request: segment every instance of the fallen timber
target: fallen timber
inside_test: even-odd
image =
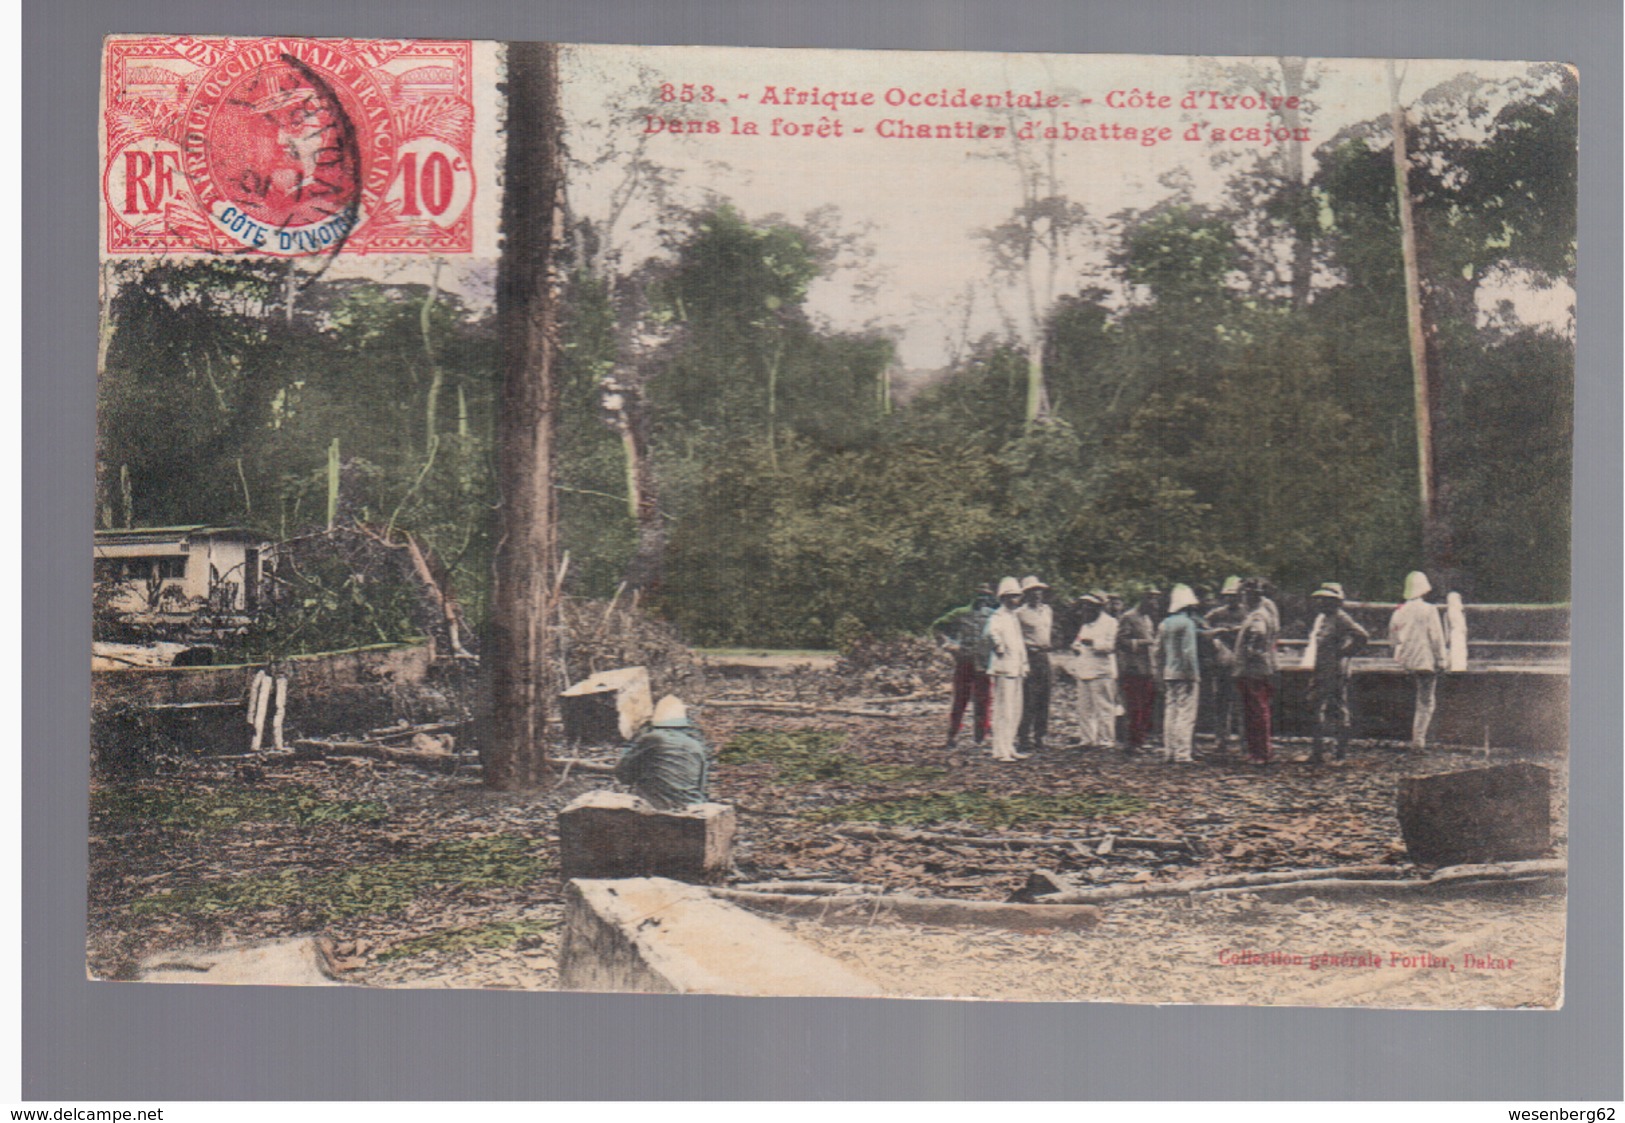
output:
[[[469,760],[454,753],[405,749],[385,744],[380,740],[363,740],[357,741],[303,739],[292,742],[296,755],[308,758],[331,756],[361,757],[417,766],[433,771],[450,772],[469,765]],[[550,758],[548,764],[567,773],[578,772],[609,775],[615,772],[614,763],[572,758]],[[253,759],[259,754],[242,754],[229,759]]]
[[[1530,887],[1566,878],[1566,862],[1559,859],[1498,864],[1448,867],[1427,878],[1392,881],[1362,881],[1333,878],[1259,887],[1252,891],[1261,897],[1322,896],[1379,896],[1401,894],[1437,894],[1453,891],[1476,891],[1495,888]],[[1219,889],[1202,894],[1206,896],[1229,896],[1248,891],[1240,889]]]
[[[391,692],[421,686],[434,664],[435,645],[427,639],[290,657],[284,661],[290,677],[289,716],[304,732],[319,735],[352,733],[360,725],[389,719]],[[204,666],[159,666],[125,667],[91,672],[93,721],[126,708],[174,714],[219,710],[227,719],[231,708],[243,709],[253,677],[265,664],[221,664]],[[245,746],[253,729],[235,717],[231,723],[187,733],[178,739],[207,751],[233,750],[239,737]]]
[[[1094,905],[1050,904],[1014,904],[941,898],[875,894],[843,895],[811,895],[714,888],[713,895],[744,905],[756,907],[788,916],[798,916],[834,923],[872,924],[883,920],[939,927],[982,926],[1022,930],[1091,928],[1098,923],[1103,911]]]
[[[811,895],[872,894],[876,892],[876,887],[852,882],[836,882],[817,880],[798,881],[788,880],[742,883],[727,887],[736,891],[765,893]]]
[[[1251,893],[1261,896],[1383,895],[1516,882],[1540,881],[1566,877],[1566,863],[1560,859],[1483,865],[1446,867],[1425,878],[1402,879],[1403,871],[1395,867],[1373,865],[1229,875],[1193,880],[1073,889],[1031,897],[1035,903],[1066,904],[1094,904],[1133,899],[1189,895],[1228,896]],[[1038,871],[1034,876],[1054,884],[1065,883],[1048,871]]]
[[[376,741],[353,741],[300,739],[292,742],[296,757],[321,758],[331,756],[369,758],[396,764],[404,764],[439,772],[455,772],[461,762],[457,754],[447,751],[427,751],[402,748],[386,745]]]
[[[846,837],[879,841],[899,841],[933,845],[996,849],[1053,849],[1076,850],[1081,846],[1103,855],[1124,848],[1158,851],[1193,851],[1191,841],[1143,837],[1111,835],[1089,838],[1011,836],[1007,837],[964,836],[945,833],[878,827],[844,826],[833,829],[833,833]]]
[[[598,774],[614,774],[616,766],[614,763],[576,758],[550,758],[547,763],[551,766],[562,768],[565,773],[576,771]]]
[[[887,711],[863,708],[841,707],[792,702],[723,700],[714,699],[700,704],[706,707],[729,708],[759,712],[812,715],[836,715],[895,719],[908,715]]]
[[[444,721],[415,725],[399,725],[371,730],[359,740],[366,742],[380,743],[421,734],[436,734],[444,732],[454,732],[462,727],[464,723],[460,721]]]

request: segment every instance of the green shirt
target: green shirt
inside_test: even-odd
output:
[[[697,728],[690,724],[683,726],[650,727],[639,734],[625,749],[615,769],[616,778],[630,786],[635,793],[657,808],[672,809],[705,802],[709,767],[709,751]]]
[[[985,639],[988,622],[996,609],[991,606],[973,604],[951,609],[931,625],[931,629],[960,660],[984,663],[986,658],[986,646]]]

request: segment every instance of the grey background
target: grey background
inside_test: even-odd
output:
[[[1590,1100],[1621,1098],[1621,627],[1620,72],[1621,13],[1617,0],[1474,2],[1470,0],[1218,0],[1198,5],[1153,0],[865,3],[860,0],[645,0],[521,4],[499,0],[26,0],[24,11],[23,537],[23,1094],[30,1099],[925,1098],[1338,1098]],[[1562,1012],[1426,1013],[862,1000],[787,1000],[174,987],[86,982],[83,963],[89,602],[96,335],[97,89],[99,38],[112,32],[458,37],[575,41],[1094,52],[1480,57],[1572,60],[1582,73],[1581,274],[1577,431],[1572,831],[1567,1003]]]

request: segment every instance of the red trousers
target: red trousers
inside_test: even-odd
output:
[[[1126,745],[1131,748],[1140,748],[1152,730],[1154,721],[1157,686],[1154,676],[1120,675],[1120,686],[1126,722]]]
[[[968,703],[973,703],[973,740],[981,743],[988,735],[991,728],[991,708],[992,686],[990,676],[978,668],[975,662],[956,659],[953,683],[953,696],[950,718],[950,738],[958,735],[962,725],[964,713]]]
[[[1237,678],[1235,682],[1242,701],[1244,732],[1244,737],[1249,757],[1259,761],[1268,761],[1272,758],[1271,737],[1271,705],[1273,686],[1269,679],[1251,678]]]

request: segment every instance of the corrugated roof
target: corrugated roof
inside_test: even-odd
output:
[[[171,534],[182,535],[208,529],[207,523],[180,526],[138,527],[103,529],[95,530],[96,537],[123,537]]]
[[[122,543],[143,544],[192,538],[231,537],[259,540],[268,542],[272,540],[269,536],[238,527],[216,526],[205,524],[179,526],[100,529],[95,531],[94,542],[100,546],[111,546]]]

